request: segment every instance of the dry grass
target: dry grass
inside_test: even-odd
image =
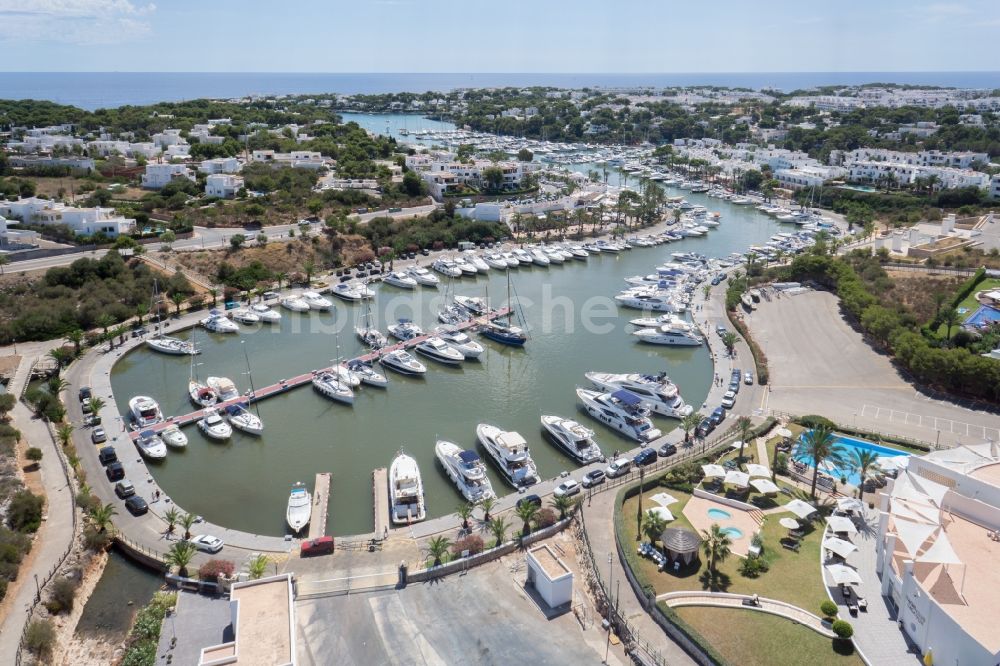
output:
[[[931,275],[902,271],[887,271],[895,286],[892,292],[895,301],[907,307],[916,316],[918,321],[923,322],[932,320],[935,315],[934,293],[943,292],[947,297],[943,307],[947,306],[959,286],[964,282],[965,278],[952,275]]]

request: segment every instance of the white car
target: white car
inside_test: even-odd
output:
[[[224,544],[223,540],[217,537],[210,535],[197,535],[192,537],[189,541],[198,550],[210,553],[217,553],[223,548]]]
[[[631,468],[632,462],[629,458],[620,458],[619,459],[612,461],[605,470],[605,475],[609,478],[615,478],[629,472]]]
[[[568,479],[562,483],[554,490],[554,494],[556,497],[571,496],[581,492],[581,486],[575,479]]]
[[[736,396],[735,392],[730,390],[726,392],[721,400],[722,406],[726,408],[732,408],[734,405]]]

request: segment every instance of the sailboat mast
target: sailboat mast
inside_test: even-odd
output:
[[[250,385],[250,401],[253,405],[258,417],[260,417],[259,404],[255,397],[255,390],[253,382],[248,353],[245,346],[245,340],[241,340],[241,346],[243,350],[245,358],[247,370],[247,374]]]

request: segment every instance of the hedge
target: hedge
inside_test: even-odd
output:
[[[956,293],[955,297],[952,302],[952,307],[956,308],[975,290],[976,286],[986,278],[986,271],[985,267],[980,267],[973,275],[970,279],[965,282]]]

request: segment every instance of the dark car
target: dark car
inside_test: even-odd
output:
[[[430,250],[427,248],[423,248],[422,250],[421,248],[421,253],[423,256],[427,256],[430,254]]]
[[[99,450],[99,460],[102,465],[105,466],[118,461],[114,447],[110,446],[106,446]]]
[[[656,461],[657,457],[656,451],[651,448],[645,448],[634,457],[633,462],[638,466],[643,466],[648,465]]]
[[[720,324],[721,325],[717,325],[716,330],[717,334],[721,337],[724,336],[727,331],[726,327]]]
[[[95,427],[91,433],[91,438],[93,443],[96,444],[102,443],[107,441],[107,436],[105,430],[101,427]]]
[[[125,505],[129,512],[137,516],[146,514],[148,511],[148,506],[146,502],[143,498],[135,495],[126,498]]]
[[[79,401],[84,402],[82,401],[89,400],[92,396],[92,388],[84,386],[79,389],[78,395]]]
[[[716,286],[722,282],[723,276],[721,275],[717,275],[712,278],[711,283],[714,286]]]
[[[696,428],[695,433],[698,437],[704,438],[708,436],[715,428],[715,426],[709,418],[704,418],[701,422]]]
[[[600,469],[596,469],[586,474],[583,478],[581,484],[585,488],[589,488],[600,484],[604,482],[606,477],[604,471]]]
[[[518,508],[525,504],[532,504],[538,507],[542,507],[542,500],[538,495],[532,494],[524,497],[518,500],[516,504]]]
[[[715,427],[720,424],[727,416],[727,412],[725,408],[720,406],[715,409],[712,413],[709,418]]]
[[[657,453],[659,457],[669,457],[677,453],[677,446],[671,443],[666,443],[658,449]]]
[[[333,536],[323,536],[314,539],[310,539],[302,542],[300,549],[300,554],[302,557],[326,554],[333,553],[335,549],[335,541]]]
[[[125,472],[124,468],[120,462],[113,462],[106,466],[106,474],[109,481],[114,482],[119,481],[125,478]]]
[[[127,480],[122,480],[115,484],[115,493],[119,498],[124,499],[134,496],[136,492],[133,484]]]

